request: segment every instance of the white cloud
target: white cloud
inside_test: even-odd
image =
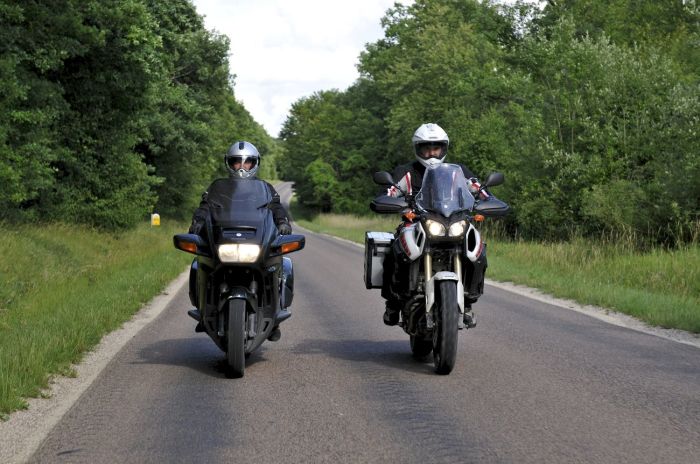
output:
[[[272,136],[276,136],[293,102],[316,91],[337,88],[343,91],[359,77],[356,68],[359,55],[366,45],[384,36],[380,21],[387,9],[393,6],[395,0],[356,0],[352,1],[312,0],[192,0],[199,14],[204,15],[206,27],[228,36],[231,42],[230,70],[236,75],[235,95]]]

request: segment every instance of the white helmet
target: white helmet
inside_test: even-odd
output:
[[[260,155],[256,147],[251,143],[244,141],[240,141],[234,143],[229,149],[225,157],[225,164],[232,177],[244,179],[254,177],[258,170],[260,162]]]
[[[415,132],[412,139],[414,147],[416,159],[426,167],[442,163],[447,154],[447,150],[449,145],[449,139],[447,134],[439,125],[432,123],[428,123],[420,126]],[[439,152],[436,151],[431,154],[431,148],[440,148]]]

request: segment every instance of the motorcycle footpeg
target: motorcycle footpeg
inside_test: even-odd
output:
[[[200,309],[194,308],[189,310],[188,310],[187,314],[194,319],[199,322],[201,321],[201,314],[199,310]]]

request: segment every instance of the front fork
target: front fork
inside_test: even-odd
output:
[[[445,271],[439,272],[433,276],[432,267],[432,254],[428,251],[424,253],[424,266],[426,302],[426,317],[427,327],[431,330],[434,326],[434,320],[432,308],[435,301],[435,281],[450,280],[456,281],[457,289],[457,301],[461,316],[458,323],[460,329],[463,328],[464,300],[464,289],[462,279],[462,263],[460,254],[456,251],[452,256],[454,272]]]

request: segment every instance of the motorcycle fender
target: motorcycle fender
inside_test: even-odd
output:
[[[231,289],[226,297],[222,302],[222,306],[226,301],[234,299],[239,299],[246,300],[249,306],[253,311],[257,311],[257,296],[253,294],[247,289],[244,287],[235,287]]]
[[[253,339],[246,342],[245,351],[249,353],[260,345],[267,336],[260,333],[256,333],[256,317],[264,317],[258,311],[258,307],[257,296],[244,287],[233,287],[228,293],[225,298],[222,298],[219,309],[219,325],[218,336],[223,337],[225,333],[224,326],[224,318],[223,307],[231,300],[237,299],[246,300],[248,309],[252,309],[253,313],[249,315],[249,336],[254,337]]]
[[[457,281],[457,300],[460,311],[460,313],[464,314],[464,291],[463,284],[458,276],[454,272],[446,271],[442,271],[435,274],[431,279],[426,282],[425,294],[426,300],[426,313],[431,313],[435,300],[435,283],[439,281],[448,280]]]

